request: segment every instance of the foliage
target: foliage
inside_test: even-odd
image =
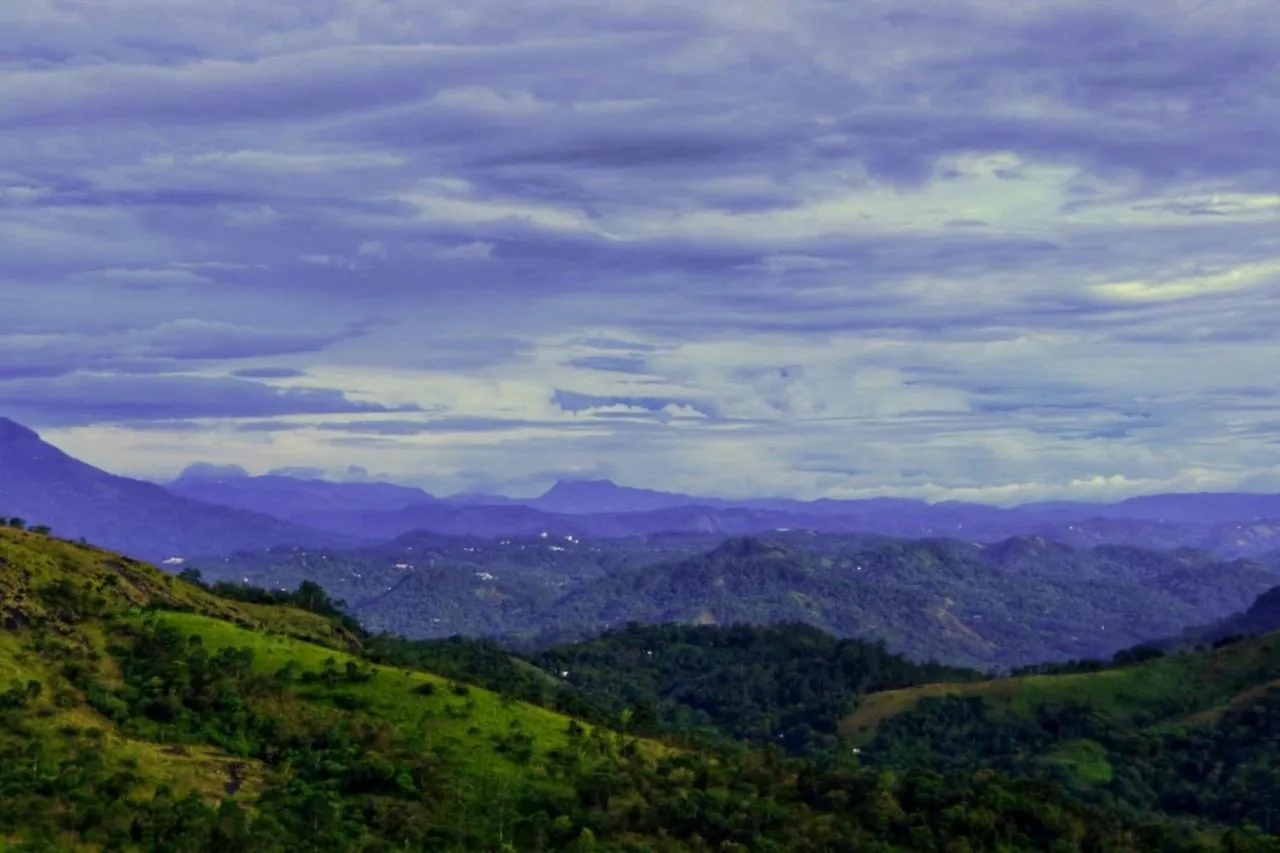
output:
[[[615,717],[627,712],[630,730],[640,732],[672,732],[702,730],[739,739],[774,742],[788,752],[814,754],[838,748],[837,729],[840,720],[865,693],[939,681],[974,681],[981,673],[933,664],[919,664],[888,652],[882,642],[840,640],[806,624],[791,623],[771,626],[646,626],[635,624],[589,641],[553,647],[533,660],[546,671],[563,674],[571,684],[596,701],[606,698]]]
[[[232,601],[177,580],[171,592],[149,567],[125,566],[114,585],[82,572],[111,558],[85,553],[81,562],[24,566],[20,558],[61,555],[64,545],[13,532],[0,571],[7,584],[29,571],[26,596],[9,596],[5,605],[25,617],[0,635],[0,671],[16,683],[0,695],[0,836],[19,849],[45,850],[77,845],[92,849],[190,851],[590,850],[601,851],[952,851],[1277,851],[1275,840],[1239,832],[1220,842],[1220,827],[1192,833],[1168,821],[1080,803],[1052,781],[983,770],[943,774],[929,768],[890,773],[859,766],[852,757],[790,758],[775,747],[669,745],[596,726],[411,667],[412,657],[444,653],[381,641],[369,657],[360,644],[320,646],[287,630],[327,619],[285,605]],[[916,672],[876,647],[847,646],[830,664],[853,656],[847,684],[894,684]],[[718,634],[747,648],[724,655],[699,637],[711,660],[771,660],[771,634],[733,628]],[[778,628],[778,642],[824,658],[827,640]],[[782,666],[774,661],[761,701],[784,703]],[[646,676],[665,684],[662,668]],[[493,657],[493,673],[508,671]]]
[[[1280,832],[1280,635],[1270,634],[1223,643],[1212,649],[1166,655],[1150,649],[1137,649],[1109,665],[1061,667],[1059,671],[965,685],[919,687],[875,695],[847,721],[843,731],[859,744],[864,763],[904,771],[926,768],[947,773],[966,774],[991,769],[1018,776],[1042,776],[1055,780],[1075,795],[1127,817],[1156,814],[1260,828],[1264,833]]]
[[[1260,563],[1224,562],[1200,551],[1165,552],[1110,546],[1081,551],[1026,535],[985,547],[955,540],[897,540],[863,535],[781,532],[722,542],[711,536],[680,535],[612,540],[535,536],[494,541],[423,534],[388,545],[348,552],[284,549],[211,561],[209,568],[219,576],[284,589],[310,579],[351,603],[352,614],[372,631],[392,631],[411,637],[486,636],[528,653],[624,627],[629,622],[695,624],[804,622],[840,637],[885,641],[888,648],[915,660],[986,669],[1016,667],[1052,661],[1112,656],[1116,651],[1177,634],[1187,625],[1215,620],[1246,608],[1258,595],[1280,583],[1280,573]]]

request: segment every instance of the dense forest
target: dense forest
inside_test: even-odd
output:
[[[492,540],[419,533],[388,544],[353,551],[282,549],[190,563],[205,568],[212,579],[289,590],[310,579],[351,604],[351,612],[368,628],[417,638],[490,637],[531,654],[633,623],[773,624],[800,621],[840,637],[885,642],[887,649],[919,662],[936,661],[971,668],[1016,667],[1071,658],[1108,657],[1120,649],[1174,635],[1189,625],[1209,623],[1246,608],[1260,593],[1280,584],[1276,567],[1259,561],[1229,561],[1191,549],[1168,552],[1116,546],[1076,549],[1026,535],[986,546],[949,539],[897,540],[881,536],[793,531],[733,539],[684,534],[605,540],[540,535]]]
[[[318,586],[271,592],[177,577],[87,546],[9,529],[0,531],[0,672],[11,684],[0,696],[0,836],[11,849],[250,850],[945,851],[1277,851],[1280,840],[1267,834],[1271,791],[1257,781],[1276,766],[1259,744],[1275,735],[1273,705],[1221,714],[1185,743],[1144,739],[1149,766],[1112,776],[1132,780],[1109,796],[1031,757],[1054,738],[1096,738],[1104,750],[1137,749],[1123,732],[1069,717],[1035,722],[1049,735],[982,729],[987,712],[925,702],[883,719],[879,732],[856,751],[831,732],[835,715],[872,706],[873,699],[950,683],[959,689],[981,689],[978,672],[912,663],[871,642],[840,641],[805,626],[677,628],[634,627],[530,661],[482,641],[412,641],[368,634]],[[1268,677],[1270,664],[1254,649],[1252,676]],[[1010,744],[1027,758],[1000,759]],[[1177,746],[1172,760],[1150,753]],[[943,720],[955,743],[934,730]]]

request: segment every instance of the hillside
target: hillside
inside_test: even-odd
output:
[[[6,633],[0,635],[0,677],[17,685],[0,701],[10,734],[0,738],[0,752],[9,757],[20,742],[35,742],[49,757],[51,770],[71,771],[134,796],[133,833],[140,821],[163,821],[174,807],[218,838],[232,802],[257,809],[253,849],[284,849],[290,838],[264,816],[297,820],[350,785],[378,796],[417,793],[445,766],[454,769],[449,794],[471,809],[458,819],[479,815],[478,791],[508,789],[532,757],[565,748],[591,731],[554,712],[509,702],[485,690],[460,687],[430,674],[368,664],[359,659],[360,640],[321,616],[301,610],[228,601],[151,567],[86,547],[6,529],[0,531],[0,584]],[[28,836],[46,825],[15,825],[15,810],[24,804],[7,796],[0,813],[0,832]],[[330,846],[360,841],[357,829],[330,825]],[[324,781],[334,772],[316,763],[348,764],[347,778],[338,789]],[[131,827],[129,816],[107,814],[100,841],[113,837],[111,826]],[[415,764],[393,774],[392,754],[409,762],[407,750],[423,753]],[[102,748],[104,761],[91,760],[84,748]],[[246,824],[246,812],[232,807],[235,823]],[[9,769],[4,788],[22,785]],[[661,747],[641,745],[645,755],[661,755]],[[61,815],[50,810],[50,832]],[[203,810],[186,797],[203,798]]]
[[[1219,642],[1236,636],[1261,634],[1280,630],[1280,585],[1263,594],[1245,611],[1236,613],[1210,625],[1194,627],[1161,644],[1161,648],[1174,649],[1189,645]]]
[[[607,480],[561,480],[536,498],[511,498],[494,495],[458,495],[436,498],[419,489],[381,482],[335,482],[276,474],[259,476],[206,472],[197,466],[166,487],[175,494],[276,516],[281,519],[372,539],[389,539],[415,531],[493,537],[547,533],[593,538],[645,536],[660,532],[762,534],[784,528],[829,533],[865,532],[904,538],[953,537],[990,544],[1018,535],[1036,535],[1079,548],[1112,545],[1160,549],[1187,547],[1210,551],[1224,558],[1255,557],[1280,545],[1280,496],[1242,493],[1149,495],[1112,504],[1055,502],[999,507],[952,501],[930,504],[915,499],[805,500],[774,498],[726,499],[626,487]]]
[[[273,608],[218,597],[147,564],[95,547],[0,526],[0,629],[14,634],[34,624],[54,625],[61,633],[74,634],[72,627],[83,619],[92,621],[97,615],[142,607],[155,606],[194,611],[244,627],[276,631],[338,648],[351,649],[360,646],[356,635],[315,614],[293,609]]]
[[[1083,657],[1107,656],[1122,648],[1176,633],[1208,612],[1221,615],[1240,610],[1280,579],[1271,571],[1249,564],[1221,564],[1204,555],[1120,550],[1076,551],[1040,540],[1021,539],[988,548],[944,540],[900,541],[885,544],[843,543],[819,538],[807,545],[758,539],[732,540],[706,554],[646,568],[615,573],[567,594],[544,614],[552,627],[620,626],[628,622],[736,623],[806,622],[838,636],[884,640],[890,649],[916,660],[986,668]]]
[[[836,638],[806,624],[787,623],[764,626],[633,625],[585,641],[554,646],[531,659],[546,671],[566,673],[566,681],[594,701],[604,703],[615,714],[629,711],[634,731],[704,731],[743,740],[769,742],[796,754],[811,754],[839,748],[835,737],[841,717],[865,695],[910,685],[981,679],[981,673],[933,664],[918,664],[886,651],[883,644]]]
[[[1019,537],[985,547],[956,540],[897,540],[875,536],[791,532],[725,542],[716,535],[679,534],[606,540],[538,534],[494,540],[415,534],[390,544],[345,552],[284,549],[199,563],[206,576],[286,589],[311,579],[351,605],[354,614],[374,630],[389,629],[412,637],[503,636],[527,649],[584,637],[631,622],[718,623],[805,622],[837,636],[886,641],[889,649],[917,660],[981,668],[1110,655],[1123,648],[1177,634],[1190,625],[1204,624],[1243,610],[1261,593],[1280,583],[1280,573],[1260,562],[1221,560],[1198,550],[1167,552],[1111,546],[1079,551],[1038,537]]]
[[[746,851],[912,850],[944,843],[974,851],[1104,850],[1276,851],[1276,844],[1207,824],[1189,831],[1162,818],[1125,817],[1075,803],[1035,780],[988,774],[951,777],[941,790],[929,772],[890,776],[844,763],[812,764],[767,751],[675,747],[620,734],[421,670],[371,660],[326,601],[297,600],[317,609],[243,603],[106,552],[5,528],[0,531],[0,588],[4,593],[5,628],[0,634],[0,677],[13,685],[0,695],[0,837],[7,849],[219,851],[642,851]]]
[[[330,546],[357,544],[358,540],[297,525],[266,515],[204,503],[176,495],[157,485],[110,474],[73,458],[40,439],[36,432],[0,417],[0,518],[18,517],[33,525],[48,525],[65,538],[83,538],[138,558],[154,560],[264,548],[275,545]]]
[[[279,517],[291,521],[309,513],[393,511],[411,506],[434,503],[436,499],[419,489],[378,482],[355,482],[339,483],[280,475],[218,477],[201,474],[197,471],[184,474],[164,486],[168,491],[187,498]]]
[[[292,589],[305,580],[319,581],[333,597],[345,600],[370,630],[390,630],[410,636],[492,635],[535,630],[541,625],[541,613],[568,591],[618,571],[694,555],[718,545],[719,537],[681,535],[620,539],[586,540],[574,536],[526,535],[495,539],[416,532],[383,544],[345,550],[280,548],[197,562],[205,578]]]
[[[1268,833],[1280,829],[1280,739],[1280,634],[1268,633],[1203,649],[1167,655],[1138,648],[1111,665],[1076,663],[1051,672],[969,683],[932,684],[868,695],[841,725],[841,733],[857,747],[865,764],[902,771],[928,767],[945,772],[979,772],[985,769],[1049,776],[1089,801],[1135,811],[1156,810],[1200,819],[1248,821]]]

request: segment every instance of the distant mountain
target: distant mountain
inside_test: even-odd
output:
[[[515,504],[500,506],[460,506],[440,503],[384,512],[313,512],[300,514],[295,520],[317,527],[372,539],[387,539],[418,531],[426,531],[450,535],[493,537],[528,535],[543,533],[599,538],[642,536],[665,532],[742,534],[780,529],[806,529],[816,527],[830,531],[848,531],[862,529],[860,520],[840,517],[824,519],[781,512],[754,510],[738,507],[683,506],[644,511],[583,514],[553,513],[527,505]]]
[[[1237,610],[1280,579],[1278,575],[1255,566],[1216,562],[1210,555],[1123,549],[1079,551],[1034,537],[1023,537],[989,547],[944,540],[903,541],[860,547],[800,546],[752,538],[732,540],[705,555],[608,576],[568,595],[546,615],[550,624],[621,626],[629,622],[734,623],[807,622],[838,636],[885,639],[890,648],[914,659],[981,667],[1100,656],[1178,631],[1209,613],[1225,614]]]
[[[1107,544],[1159,549],[1192,548],[1210,551],[1225,558],[1258,557],[1280,546],[1280,520],[1211,523],[1169,522],[1132,518],[1105,518],[1097,517],[1065,523],[1026,526],[1022,529],[1076,547],[1090,547]]]
[[[21,517],[30,524],[49,525],[57,536],[74,539],[81,537],[139,558],[153,560],[285,545],[315,547],[357,544],[358,540],[296,525],[271,516],[205,503],[176,495],[158,485],[109,474],[73,458],[40,439],[39,434],[9,419],[0,418],[0,516]]]
[[[617,571],[695,555],[716,546],[719,536],[670,536],[650,538],[586,540],[571,536],[514,536],[499,540],[418,532],[394,540],[351,550],[280,548],[193,563],[207,580],[246,581],[266,588],[293,589],[305,580],[318,580],[333,597],[345,600],[368,628],[419,636],[484,635],[537,630],[540,626],[540,613],[568,591]]]
[[[890,649],[916,659],[983,668],[1103,656],[1239,612],[1280,581],[1280,573],[1252,561],[1225,561],[1194,549],[1166,552],[1111,546],[1080,551],[1040,537],[1022,536],[987,546],[953,539],[904,540],[864,534],[815,534],[799,531],[725,540],[724,533],[691,533],[603,539],[548,533],[492,540],[416,534],[392,543],[344,553],[287,549],[268,554],[240,555],[208,564],[214,577],[247,578],[261,586],[292,587],[309,578],[352,604],[355,615],[369,625],[415,636],[502,635],[526,649],[587,636],[631,623],[806,623],[841,637],[886,640]]]
[[[1105,514],[1110,517],[1151,520],[1172,523],[1211,524],[1257,521],[1280,518],[1280,495],[1245,493],[1187,493],[1183,494],[1160,494],[1134,497],[1112,505]]]
[[[529,501],[529,505],[547,512],[565,514],[590,514],[644,512],[705,503],[687,495],[620,486],[608,480],[584,480],[580,481],[562,480],[542,495]]]
[[[1154,643],[1157,647],[1165,649],[1185,648],[1191,646],[1215,643],[1235,637],[1264,634],[1280,630],[1280,584],[1260,594],[1246,609],[1211,623],[1188,628],[1177,636]]]
[[[217,477],[202,475],[180,477],[166,486],[174,494],[202,501],[264,513],[288,520],[294,520],[310,513],[385,512],[440,502],[421,489],[380,482],[336,482],[279,475]]]
[[[791,529],[828,533],[863,532],[905,538],[950,537],[989,544],[1027,533],[1079,548],[1112,545],[1157,549],[1192,548],[1210,551],[1224,558],[1253,557],[1280,547],[1280,496],[1237,493],[1144,496],[1113,504],[1055,501],[1003,507],[952,501],[934,503],[898,498],[875,498],[862,500],[722,499],[621,486],[609,480],[561,480],[536,498],[521,499],[481,494],[463,494],[436,498],[419,489],[383,483],[339,483],[282,476],[213,476],[207,473],[178,479],[168,487],[177,494],[267,514],[337,533],[373,539],[390,539],[415,531],[491,537],[548,533],[595,537],[647,536],[660,532],[685,533],[762,534]]]
[[[1260,596],[1248,610],[1241,614],[1227,619],[1220,623],[1218,629],[1225,636],[1236,634],[1261,634],[1280,630],[1280,586],[1276,586]]]

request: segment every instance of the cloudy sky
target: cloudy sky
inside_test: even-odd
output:
[[[0,5],[0,410],[79,456],[111,470],[161,479],[198,459],[250,469],[316,468],[338,477],[350,465],[441,493],[493,489],[528,495],[560,477],[608,477],[632,485],[726,495],[856,496],[882,494],[1011,502],[1057,496],[1105,498],[1159,490],[1280,489],[1280,18],[1273,0],[695,0],[275,0],[5,0]]]

